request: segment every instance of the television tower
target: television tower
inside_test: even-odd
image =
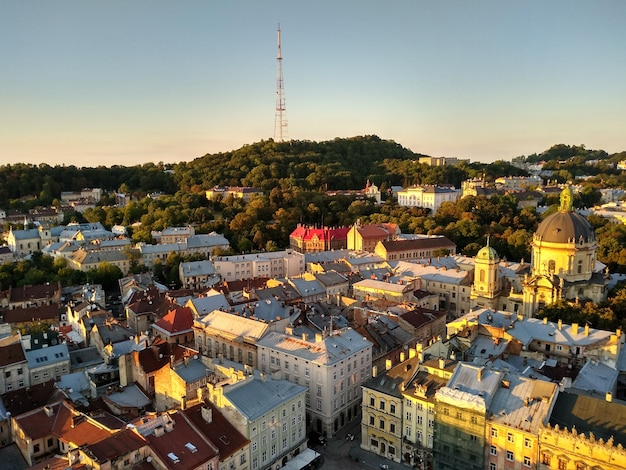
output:
[[[281,39],[281,35],[280,24],[278,24],[277,39],[278,37],[277,62],[277,80],[276,103],[275,120],[274,141],[279,142],[283,142],[288,139],[287,136],[287,122],[285,112],[285,102],[283,81],[282,68]]]

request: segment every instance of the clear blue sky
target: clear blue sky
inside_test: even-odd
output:
[[[542,151],[559,142],[612,152],[626,151],[626,1],[393,0],[244,1],[74,0],[37,1],[0,0],[0,165],[19,162],[95,166],[187,161],[208,153],[232,150],[273,136],[276,89],[276,28],[281,21],[283,68],[289,138],[316,141],[370,134],[395,141],[416,152],[489,161]]]

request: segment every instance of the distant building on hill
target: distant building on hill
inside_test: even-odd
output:
[[[399,206],[412,207],[421,207],[430,209],[433,213],[437,211],[441,204],[448,201],[454,202],[460,197],[460,191],[451,186],[425,185],[414,185],[397,192],[398,202]]]
[[[229,196],[233,196],[235,198],[242,199],[247,202],[256,197],[263,195],[263,191],[252,187],[244,187],[222,186],[216,186],[206,191],[206,197],[210,200],[214,200],[219,197],[223,199]]]

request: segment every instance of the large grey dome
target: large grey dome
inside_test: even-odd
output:
[[[543,242],[562,243],[580,242],[581,238],[584,243],[595,242],[595,234],[593,229],[584,217],[577,213],[572,211],[564,210],[566,211],[560,211],[549,216],[540,224],[535,235]]]

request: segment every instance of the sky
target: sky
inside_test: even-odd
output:
[[[626,2],[619,0],[475,0],[375,0],[225,0],[92,0],[0,0],[0,163],[100,166],[187,162],[208,153],[225,152],[274,137],[277,79],[277,27],[280,22],[288,138],[315,141],[374,134],[419,153],[488,162],[541,152],[556,144],[580,145],[613,153],[626,150]]]

